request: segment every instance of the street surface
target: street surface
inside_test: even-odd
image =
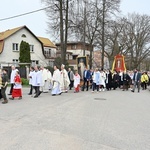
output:
[[[0,150],[150,150],[150,91],[142,91],[133,93],[129,91],[115,90],[96,93],[91,93],[91,91],[86,91],[78,93],[73,93],[73,90],[59,96],[51,96],[50,93],[42,93],[39,98],[34,98],[28,95],[29,88],[23,88],[23,100],[9,100],[8,104],[0,104]]]

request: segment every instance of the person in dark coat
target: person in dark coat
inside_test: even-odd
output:
[[[111,90],[112,86],[112,74],[110,70],[109,69],[106,73],[106,88],[107,90]]]
[[[7,72],[9,72],[5,69],[3,69],[2,80],[1,94],[4,100],[2,103],[3,104],[9,103],[8,102],[6,95],[6,91],[8,82],[8,76]]]
[[[94,88],[93,87],[93,76],[94,72],[92,68],[90,71],[90,89]]]
[[[130,91],[134,92],[137,86],[138,89],[138,92],[140,92],[141,76],[141,73],[136,69],[135,69],[133,77],[133,85],[134,85],[132,90]]]
[[[130,77],[126,71],[124,71],[123,74],[123,91],[126,90],[128,90],[131,78]]]
[[[68,75],[70,82],[69,87],[70,91],[73,87],[74,83],[74,74],[72,70],[70,69],[72,68],[68,68]]]
[[[119,74],[115,71],[114,71],[112,79],[112,86],[114,90],[118,87],[119,83]]]
[[[83,73],[83,77],[84,81],[83,80],[84,83],[83,84],[82,91],[84,91],[85,87],[86,84],[86,90],[87,92],[89,87],[89,83],[91,76],[90,72],[86,67]]]

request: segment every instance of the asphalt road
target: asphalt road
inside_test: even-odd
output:
[[[9,100],[9,104],[0,104],[0,150],[150,150],[150,90],[132,93],[129,91],[123,91],[119,90],[113,91],[108,91],[96,93],[91,93],[91,91],[87,91],[78,93],[73,93],[73,90],[59,96],[51,96],[50,93],[42,93],[39,98],[34,98],[28,95],[29,88],[23,88],[23,100]]]

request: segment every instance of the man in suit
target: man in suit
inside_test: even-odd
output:
[[[85,83],[86,85],[86,91],[88,91],[89,85],[89,81],[91,76],[90,72],[86,67],[83,73],[83,79],[84,81],[82,91],[84,91],[85,87]]]
[[[133,77],[133,85],[134,83],[133,88],[131,91],[134,92],[137,85],[138,91],[139,93],[140,91],[141,77],[141,73],[136,69],[135,69]]]

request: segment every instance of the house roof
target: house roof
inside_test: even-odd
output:
[[[3,50],[4,40],[19,30],[25,26],[20,26],[22,27],[19,27],[12,29],[7,30],[3,32],[0,32],[0,52],[1,54]]]
[[[25,27],[26,26],[20,26],[22,27],[12,28],[14,29],[9,29],[3,32],[0,32],[0,40],[3,40],[7,38],[15,33],[21,29]]]
[[[44,47],[50,47],[55,48],[57,47],[53,44],[55,43],[53,43],[47,38],[42,37],[38,37],[39,40],[43,43]]]
[[[4,40],[11,36],[20,30],[24,28],[28,30],[41,44],[42,46],[42,50],[44,57],[45,55],[44,56],[43,42],[42,44],[41,40],[38,39],[37,36],[36,36],[24,25],[25,26],[16,27],[18,28],[9,29],[3,32],[0,32],[0,54],[1,54],[3,50]]]
[[[1,42],[0,40],[0,53],[2,53],[4,44],[4,43],[3,39]]]

